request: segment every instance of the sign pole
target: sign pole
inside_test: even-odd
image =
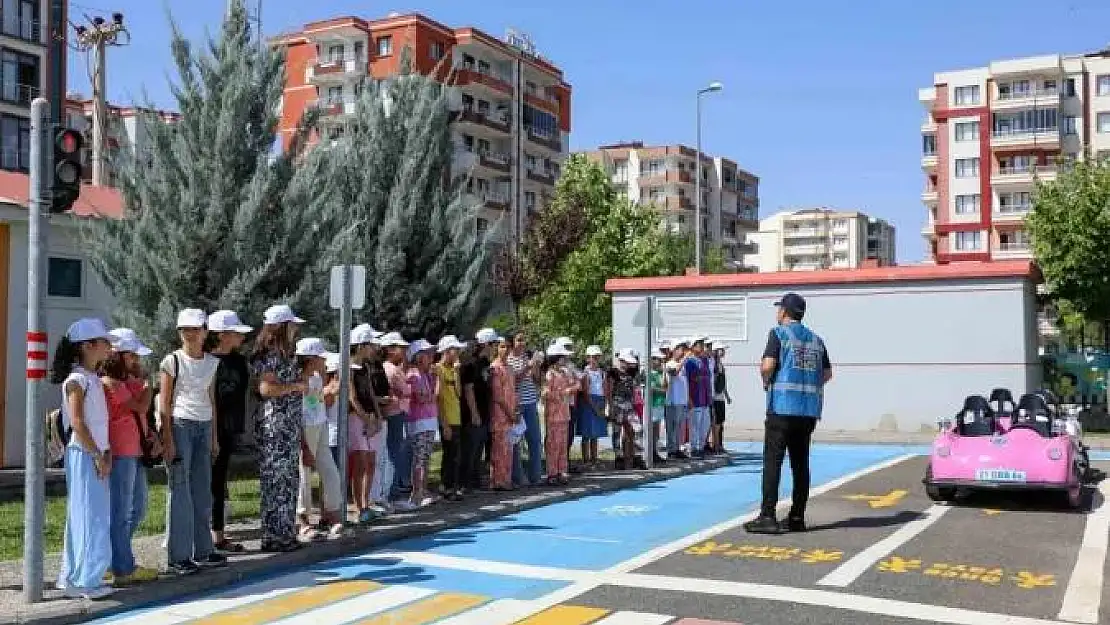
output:
[[[32,102],[30,144],[30,163],[28,267],[26,398],[26,425],[23,596],[26,603],[41,601],[43,596],[45,489],[45,443],[44,420],[40,407],[40,392],[47,375],[48,337],[41,327],[40,315],[43,293],[43,249],[45,245],[42,227],[44,208],[48,192],[45,186],[49,179],[47,172],[45,137],[49,128],[49,102],[43,98],[37,98]]]
[[[653,347],[653,327],[654,297],[648,295],[645,299],[646,312],[645,335],[645,347],[643,363],[645,373],[644,378],[644,392],[642,425],[644,445],[644,461],[647,469],[653,469],[653,460],[655,455],[654,427],[651,416],[651,399],[652,387],[651,382],[652,360],[651,355]]]
[[[339,449],[339,471],[341,480],[342,510],[346,509],[350,489],[348,467],[348,431],[349,409],[350,365],[350,336],[352,309],[352,266],[345,263],[342,267],[342,305],[340,309],[339,332],[340,367],[339,372],[340,386],[338,402],[337,421],[338,433],[337,442]],[[344,513],[342,521],[346,524],[348,515]]]

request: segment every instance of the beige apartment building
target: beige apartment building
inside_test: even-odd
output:
[[[991,62],[988,66],[935,74],[932,86],[919,90],[919,99],[927,111],[922,126],[922,167],[925,179],[922,200],[928,210],[922,234],[928,243],[928,261],[938,263],[1031,257],[1030,240],[1023,221],[1031,209],[1035,180],[1052,180],[1066,162],[1087,157],[1110,157],[1110,48],[1098,52],[1076,55],[1049,55]]]
[[[870,266],[890,266],[895,264],[895,228],[882,219],[874,218],[857,211],[842,211],[825,208],[813,208],[777,213],[760,221],[758,232],[750,235],[757,249],[743,258],[743,263],[762,272],[793,271],[810,271],[832,269],[852,269]]]
[[[676,232],[692,232],[695,216],[697,151],[684,145],[646,146],[640,140],[603,146],[584,153],[590,160],[603,164],[617,188],[633,201],[653,204],[663,212],[666,225]],[[701,214],[703,245],[721,245],[726,259],[735,269],[745,270],[741,257],[756,250],[747,236],[758,229],[758,196],[759,178],[728,158],[708,156],[702,153]]]

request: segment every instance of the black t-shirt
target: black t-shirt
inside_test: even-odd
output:
[[[218,427],[224,431],[239,434],[244,431],[247,394],[250,378],[250,372],[246,357],[239,353],[233,352],[228,354],[212,354],[220,360],[215,375],[215,407],[218,420]]]
[[[781,342],[773,329],[769,333],[768,340],[763,354],[763,358],[771,358],[777,361],[780,359],[781,351]],[[827,348],[822,350],[822,370],[831,369],[831,364],[828,353]]]
[[[374,395],[377,389],[373,389],[373,381],[370,367],[364,366],[360,369],[352,370],[351,375],[355,393],[355,397],[362,408],[366,410],[372,415],[374,414]]]
[[[465,392],[467,385],[473,385],[473,390],[476,406],[479,412],[479,419],[484,424],[489,423],[489,410],[492,393],[490,383],[490,360],[484,356],[468,360],[461,365],[459,376],[463,392],[461,406],[461,413],[464,424],[470,422],[472,417],[470,411]]]
[[[379,399],[388,397],[392,394],[390,384],[381,361],[375,360],[364,362],[364,371],[368,372],[370,381],[374,392]],[[364,404],[364,408],[368,407]]]

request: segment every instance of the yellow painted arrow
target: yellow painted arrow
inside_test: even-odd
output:
[[[872,509],[876,509],[892,507],[908,494],[907,490],[895,489],[884,495],[875,495],[861,494],[844,496],[844,498],[851,501],[866,501]]]

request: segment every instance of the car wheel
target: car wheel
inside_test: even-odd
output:
[[[956,488],[952,487],[943,487],[932,484],[932,470],[931,465],[926,468],[925,480],[926,486],[926,494],[933,502],[951,502],[955,500],[956,496]]]
[[[1083,500],[1083,490],[1081,484],[1073,487],[1066,491],[1066,503],[1067,507],[1073,510],[1078,510],[1082,508]]]

